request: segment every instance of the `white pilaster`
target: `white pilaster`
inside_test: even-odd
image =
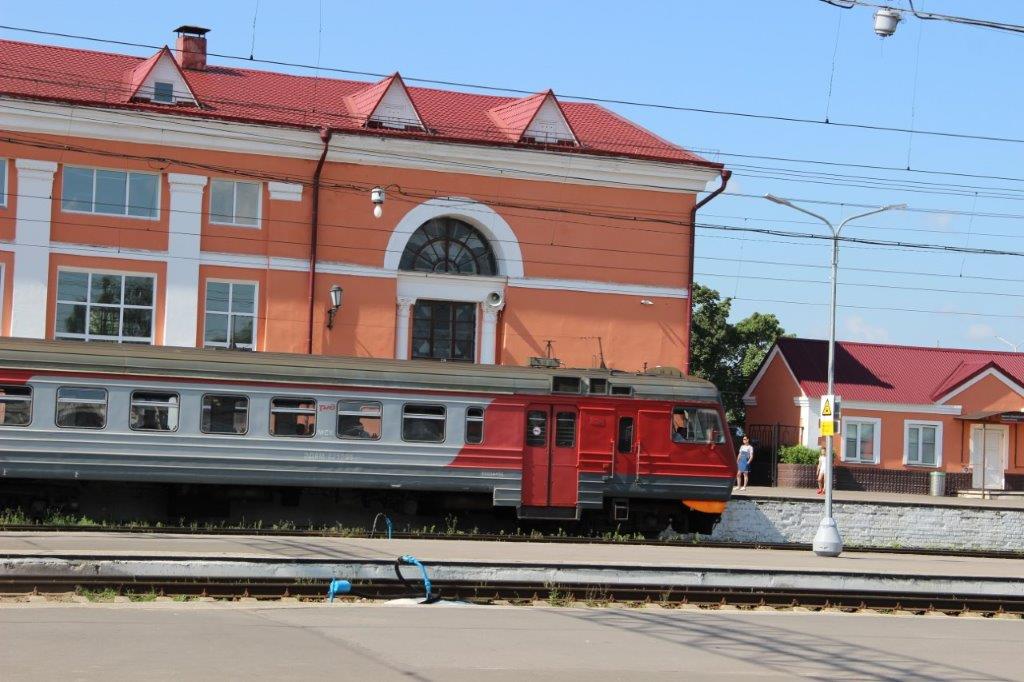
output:
[[[395,350],[395,359],[409,359],[409,328],[411,313],[411,309],[417,299],[402,296],[397,299]]]
[[[496,306],[485,303],[481,306],[483,316],[480,335],[479,354],[479,360],[480,364],[495,364],[496,354],[496,334],[497,320],[500,312],[503,308],[504,304]]]
[[[18,190],[15,231],[11,329],[12,336],[31,338],[45,338],[46,320],[53,180],[57,167],[56,162],[31,159],[16,159],[15,164],[18,176]]]
[[[166,297],[163,345],[195,347],[197,338],[198,310],[201,219],[204,187],[207,183],[207,177],[190,174],[168,173],[170,190]]]

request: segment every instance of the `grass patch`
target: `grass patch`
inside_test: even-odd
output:
[[[83,597],[90,602],[99,603],[108,603],[113,602],[118,595],[117,591],[111,588],[106,588],[102,590],[94,590],[78,586],[75,591],[76,595]]]
[[[156,592],[152,590],[141,593],[128,592],[126,595],[131,602],[152,602],[156,600],[158,596]]]

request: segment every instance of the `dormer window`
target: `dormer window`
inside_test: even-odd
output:
[[[511,141],[522,143],[567,146],[577,146],[579,142],[561,106],[551,90],[533,96],[511,101],[493,108],[488,112],[491,118]]]
[[[427,131],[413,101],[400,75],[397,73],[377,83],[369,86],[345,98],[353,115],[363,118],[365,128],[384,128],[411,131]]]
[[[170,82],[157,81],[154,83],[153,102],[159,103],[174,104],[174,85]]]

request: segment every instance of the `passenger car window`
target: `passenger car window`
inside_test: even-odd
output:
[[[201,428],[202,433],[243,435],[247,432],[248,418],[248,397],[233,395],[204,395],[202,403]]]
[[[32,396],[32,389],[27,386],[18,386],[0,385],[0,426],[28,426],[31,420]]]
[[[269,430],[271,435],[293,437],[312,437],[316,430],[316,401],[312,398],[282,398],[272,398]]]
[[[547,442],[547,411],[528,411],[526,421],[526,444],[532,446],[544,446]]]
[[[107,390],[98,388],[76,387],[61,387],[57,390],[56,413],[56,426],[70,428],[101,429],[106,426],[107,406]]]
[[[131,396],[129,425],[132,430],[155,431],[176,431],[178,426],[179,406],[180,399],[177,393],[134,391]]]
[[[468,407],[466,413],[466,419],[465,442],[468,444],[480,444],[483,442],[484,412],[484,408],[480,407]]]
[[[436,405],[405,404],[403,408],[403,420],[402,437],[404,441],[421,442],[443,442],[445,438],[445,426],[446,412],[444,406]]]
[[[576,414],[572,412],[560,412],[556,414],[555,433],[555,446],[565,448],[573,447],[575,443],[576,421]]]
[[[381,436],[382,420],[382,406],[380,402],[340,401],[337,406],[337,436],[344,439],[378,440]]]
[[[725,443],[725,437],[717,411],[711,409],[686,407],[677,407],[673,410],[671,426],[673,443]]]

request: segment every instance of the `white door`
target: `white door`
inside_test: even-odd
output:
[[[977,426],[972,428],[972,432],[970,454],[973,473],[972,488],[978,489],[995,490],[1004,489],[1005,484],[1004,475],[1006,467],[1006,460],[1007,428],[1001,425]]]

